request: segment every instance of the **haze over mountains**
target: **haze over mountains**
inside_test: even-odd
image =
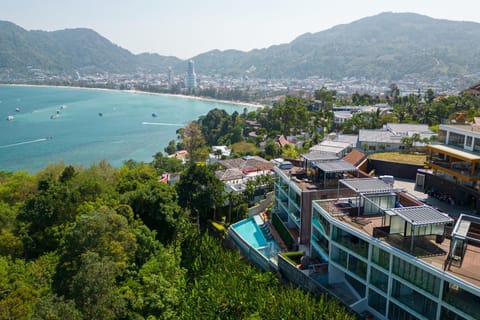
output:
[[[194,57],[197,73],[266,78],[296,78],[301,79],[314,76],[336,79],[347,77],[396,80],[412,77],[422,79],[449,78],[475,74],[480,74],[480,23],[462,22],[435,19],[412,13],[382,13],[320,32],[303,34],[289,43],[245,52],[234,50],[213,50]],[[11,77],[27,73],[30,68],[45,70],[53,74],[86,74],[98,72],[131,73],[138,71],[157,73],[166,73],[169,66],[176,72],[185,72],[186,64],[182,59],[147,53],[136,55],[114,44],[91,29],[69,29],[51,32],[39,31],[28,31],[12,23],[0,21],[0,73],[7,74]]]

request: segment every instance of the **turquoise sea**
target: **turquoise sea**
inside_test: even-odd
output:
[[[162,151],[169,141],[176,138],[176,130],[184,126],[188,121],[195,120],[200,116],[215,108],[225,109],[229,114],[235,111],[242,113],[245,107],[236,105],[181,98],[127,92],[65,88],[9,86],[0,86],[0,170],[14,171],[27,170],[33,173],[51,163],[62,160],[69,164],[82,164],[86,166],[104,159],[108,160],[113,166],[119,166],[125,161],[131,159],[138,161],[150,162],[155,152]],[[7,120],[7,116],[13,116],[13,120]]]

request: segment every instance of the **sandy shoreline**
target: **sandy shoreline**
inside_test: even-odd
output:
[[[159,93],[143,91],[135,90],[121,90],[117,89],[97,88],[84,87],[72,86],[62,86],[46,85],[24,84],[0,84],[0,86],[25,87],[39,87],[52,88],[73,89],[96,90],[102,91],[123,92],[131,93],[136,94],[144,94],[178,98],[196,100],[226,104],[257,108],[261,108],[266,107],[263,105],[252,103],[237,101],[220,100],[211,98],[196,96],[192,96],[180,94]]]

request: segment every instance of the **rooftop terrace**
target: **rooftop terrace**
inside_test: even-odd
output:
[[[411,236],[404,237],[402,234],[389,234],[388,229],[390,227],[384,225],[385,218],[382,214],[374,215],[358,215],[359,210],[354,205],[357,198],[339,198],[341,199],[321,200],[315,201],[319,206],[332,217],[349,226],[354,228],[359,231],[376,238],[392,246],[418,258],[443,272],[447,263],[447,259],[450,248],[451,238],[450,240],[451,227],[447,227],[447,237],[440,242],[435,235],[416,236],[414,242],[413,251],[411,251]],[[448,267],[445,271],[466,281],[476,286],[480,286],[480,251],[480,247],[470,244],[466,248],[463,262],[460,266],[453,264]],[[404,204],[417,207],[420,203],[409,196],[405,193],[401,193],[400,202]],[[430,218],[432,207],[424,206],[422,210],[426,210]],[[405,209],[409,211],[408,205]]]

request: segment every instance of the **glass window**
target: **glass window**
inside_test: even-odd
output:
[[[393,257],[393,273],[398,276],[404,279],[414,285],[436,296],[438,295],[440,288],[440,279],[430,273],[407,262],[397,257]]]
[[[337,247],[333,247],[332,250],[332,260],[336,262],[340,265],[344,267],[346,270],[347,266],[347,253],[341,249]]]
[[[365,296],[365,290],[366,288],[364,284],[352,277],[347,274],[345,276],[346,281],[348,281],[350,285],[354,288],[361,298],[364,298]]]
[[[328,236],[330,233],[330,224],[328,220],[322,215],[318,213],[318,212],[314,210],[313,215],[313,224],[316,226],[320,227],[319,229],[323,228],[323,232]]]
[[[348,248],[358,254],[366,258],[367,258],[368,254],[368,243],[359,238],[354,235],[347,232],[337,227],[333,227],[333,232],[332,239],[342,245]]]
[[[348,270],[354,273],[361,278],[365,280],[366,280],[367,267],[366,263],[358,259],[354,256],[353,255],[349,255],[348,266]]]
[[[390,255],[389,253],[375,246],[372,246],[372,261],[379,266],[380,266],[387,270],[389,269]]]
[[[432,320],[436,319],[436,315],[437,303],[431,300],[422,294],[403,284],[396,280],[393,280],[392,287],[392,296],[402,303],[418,313],[423,315],[427,318]]]
[[[417,320],[418,318],[412,315],[411,314],[395,304],[391,302],[390,301],[389,308],[389,319],[393,319],[412,320]]]
[[[472,142],[473,138],[471,136],[467,136],[466,139],[466,146],[470,147],[472,146]]]
[[[448,144],[450,145],[457,146],[462,148],[464,147],[465,139],[465,135],[458,134],[456,133],[450,132]]]
[[[373,267],[371,267],[370,272],[370,282],[372,285],[386,293],[387,293],[388,289],[388,276],[384,273]]]
[[[474,140],[474,144],[473,149],[475,151],[480,151],[480,140],[479,138],[475,138]]]
[[[444,320],[466,320],[466,319],[458,315],[454,312],[444,307],[442,307],[440,320],[441,319]]]
[[[444,284],[443,300],[455,307],[470,315],[476,319],[480,319],[480,308],[478,307],[480,298],[474,294],[467,291],[453,284],[446,281]]]
[[[386,301],[385,297],[382,296],[372,290],[369,290],[368,305],[380,313],[384,315],[385,315],[386,309]]]

